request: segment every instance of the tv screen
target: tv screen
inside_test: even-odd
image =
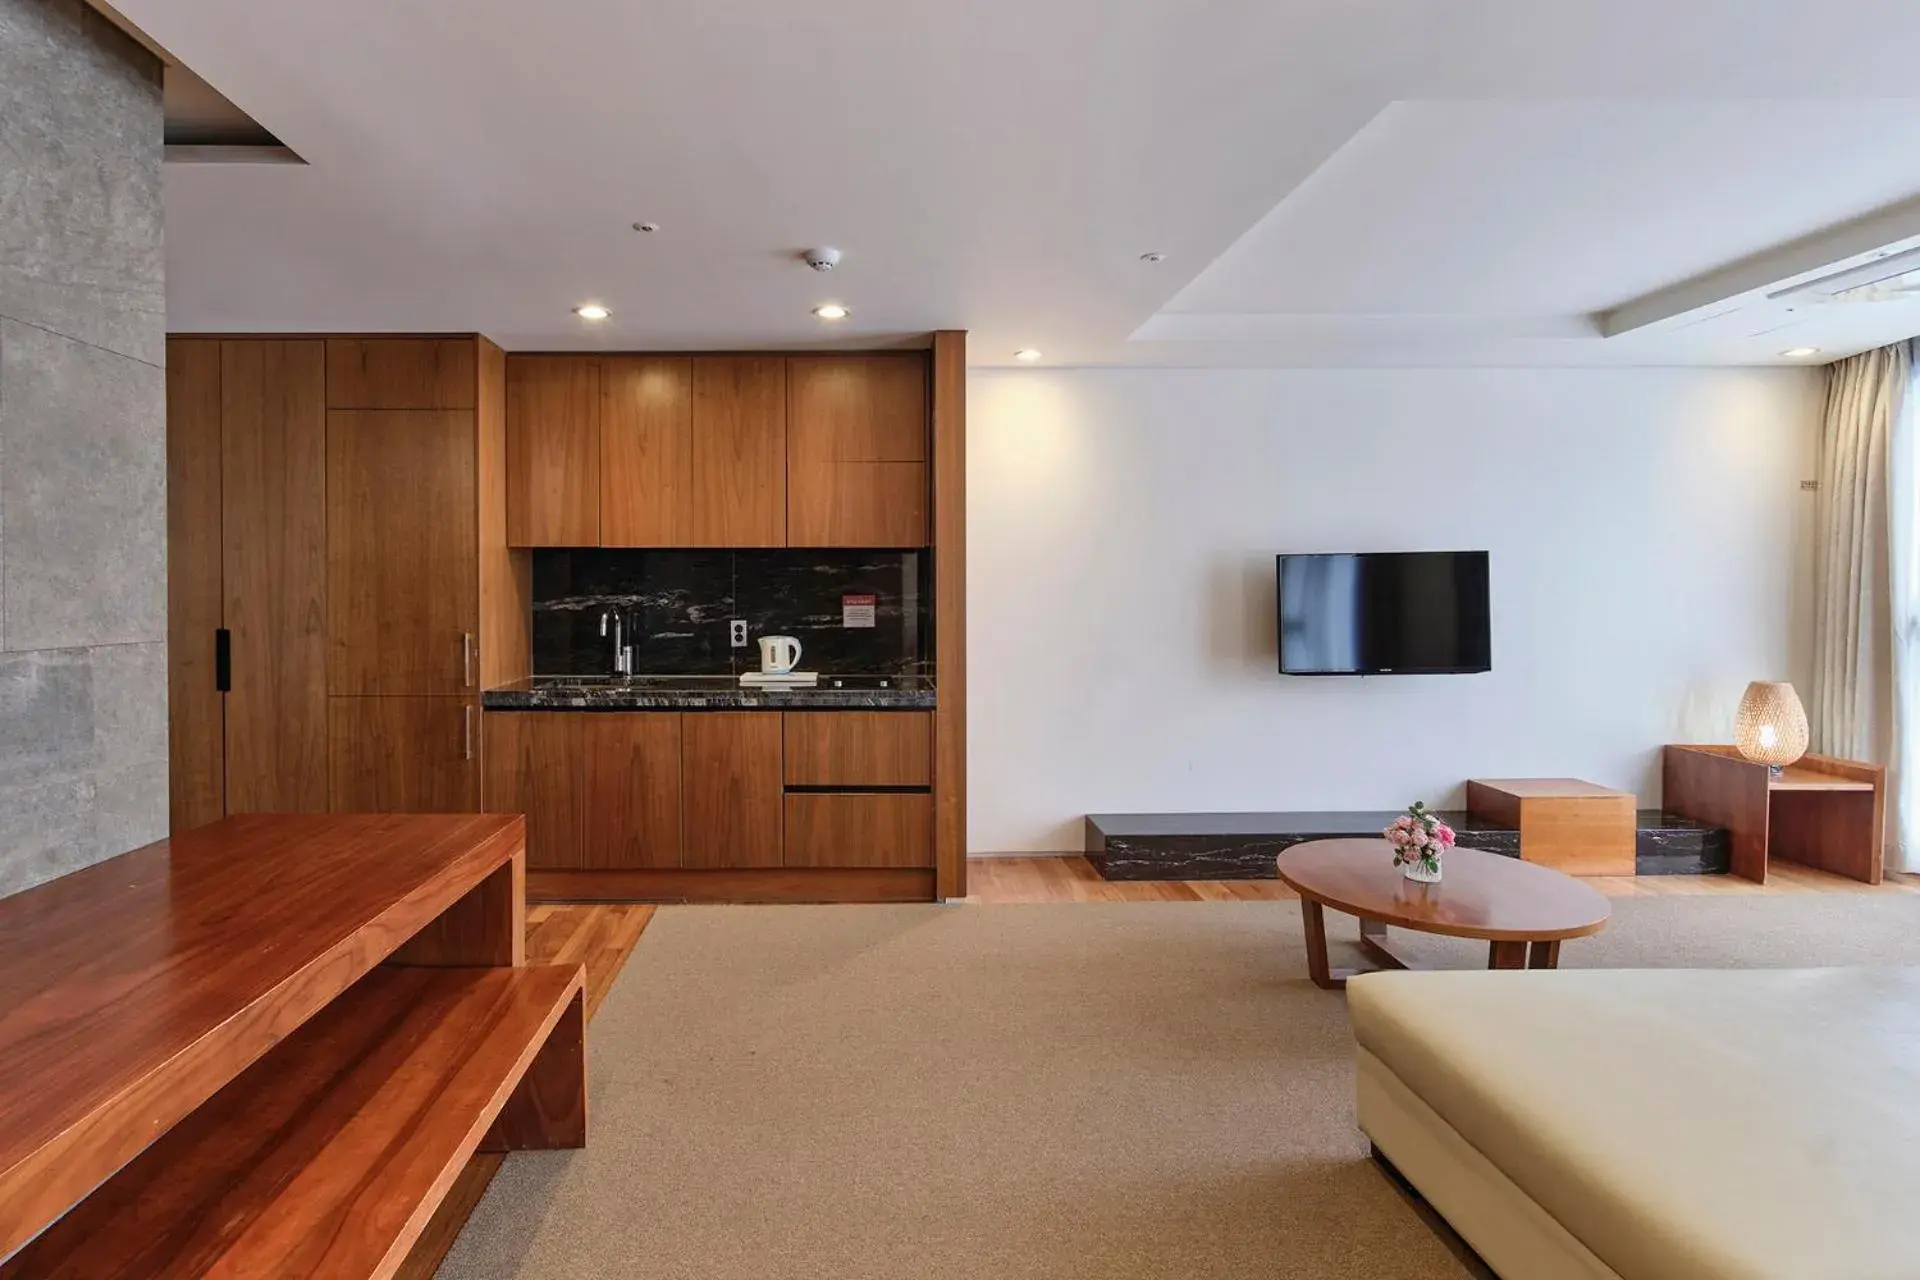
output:
[[[1487,551],[1284,555],[1277,556],[1280,672],[1300,675],[1458,673],[1490,671],[1489,569]]]

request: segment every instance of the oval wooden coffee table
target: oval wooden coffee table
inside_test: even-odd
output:
[[[1391,951],[1387,936],[1388,927],[1489,941],[1489,969],[1557,968],[1560,941],[1599,933],[1610,917],[1610,904],[1598,891],[1551,868],[1483,851],[1457,847],[1444,855],[1442,882],[1433,885],[1407,881],[1391,860],[1391,848],[1384,839],[1335,839],[1298,844],[1277,855],[1278,878],[1299,893],[1304,917],[1308,966],[1313,982],[1326,989],[1341,988],[1351,973],[1330,970],[1323,912],[1326,907],[1359,917],[1361,949],[1382,968],[1414,968]]]

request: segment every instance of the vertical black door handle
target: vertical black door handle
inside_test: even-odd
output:
[[[229,629],[221,628],[215,631],[215,669],[216,689],[220,692],[231,691],[231,634]]]

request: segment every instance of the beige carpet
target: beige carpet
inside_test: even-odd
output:
[[[668,908],[657,916],[591,1027],[591,1143],[585,1151],[511,1157],[440,1273],[448,1278],[702,1277],[711,1280],[1062,1278],[1360,1277],[1406,1280],[1472,1275],[1371,1164],[1351,1118],[1350,1043],[1342,999],[1306,982],[1297,905],[1290,902],[1039,906]],[[1624,899],[1607,934],[1564,951],[1568,965],[1920,964],[1920,894]],[[1484,951],[1439,939],[1423,948],[1436,960],[1484,964]]]

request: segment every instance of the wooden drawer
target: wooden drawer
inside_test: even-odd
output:
[[[784,714],[785,778],[787,786],[929,786],[931,782],[931,712],[885,712],[817,711]]]
[[[813,867],[929,868],[933,866],[932,795],[911,793],[789,793],[785,800],[785,865]]]

